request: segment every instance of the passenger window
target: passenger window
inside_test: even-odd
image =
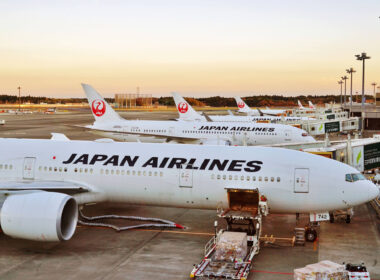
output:
[[[238,175],[235,175],[234,178],[234,180],[238,180]]]
[[[104,170],[102,168],[100,171],[100,174],[103,174],[104,172]]]
[[[138,173],[138,176],[141,176],[141,171],[138,171],[137,175]]]
[[[262,181],[262,177],[260,175],[259,180],[260,181]]]
[[[160,172],[160,177],[163,177],[163,172]]]
[[[242,174],[241,179],[242,182],[244,180],[244,176]]]
[[[256,177],[254,175],[252,178],[252,181],[256,181]]]
[[[133,170],[132,173],[133,176],[137,173]]]
[[[40,167],[39,165],[39,171],[43,170],[42,169],[41,165]]]
[[[62,167],[59,167],[59,172],[62,172]]]
[[[223,180],[226,180],[226,175],[223,175]]]
[[[12,170],[13,166],[11,165],[9,165],[9,169]]]
[[[277,177],[277,182],[280,182],[280,177]]]
[[[229,180],[232,180],[232,175],[229,175]]]
[[[6,163],[4,166],[4,169],[8,169],[8,165]]]
[[[65,172],[67,172],[67,168],[65,166],[64,171]]]
[[[271,182],[274,182],[274,177],[271,177]]]
[[[109,174],[109,170],[107,168],[105,171],[106,176],[107,175]]]
[[[3,167],[2,163],[1,165],[0,163],[0,169],[4,168]]]
[[[150,171],[148,172],[149,176],[152,176],[152,172]]]
[[[218,180],[221,179],[221,175],[218,174],[217,177]]]
[[[112,168],[111,173],[111,175],[114,175],[114,170]]]
[[[265,182],[269,181],[268,180],[268,177],[265,177]]]
[[[121,173],[121,175],[124,175],[125,174],[125,170],[122,170]]]
[[[120,175],[120,170],[116,170],[116,175]]]
[[[246,178],[247,181],[250,181],[250,177],[248,175]]]
[[[143,176],[146,176],[146,171],[143,171]]]
[[[154,172],[154,176],[157,176],[158,174],[158,172]]]

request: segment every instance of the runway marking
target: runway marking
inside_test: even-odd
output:
[[[293,273],[281,272],[271,271],[255,270],[251,270],[251,272],[260,273],[274,274],[289,275],[293,275]]]

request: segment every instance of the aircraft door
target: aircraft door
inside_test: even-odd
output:
[[[36,158],[32,157],[26,157],[24,158],[23,167],[23,178],[26,179],[34,179],[35,167],[35,162]]]
[[[193,169],[186,169],[187,165],[182,165],[180,169],[179,170],[179,187],[183,187],[192,188],[193,186]]]
[[[285,141],[291,141],[291,130],[286,130],[284,131],[285,137]]]
[[[308,193],[309,191],[309,169],[307,168],[297,168],[295,169],[294,182],[294,192],[297,193]]]

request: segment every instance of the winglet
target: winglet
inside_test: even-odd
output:
[[[204,111],[202,114],[206,119],[208,122],[213,122],[213,121]]]
[[[96,122],[104,122],[117,121],[122,119],[112,108],[95,89],[91,86],[87,84],[82,83],[83,90],[84,90],[88,100],[90,107],[91,110]]]
[[[59,133],[51,133],[52,137],[51,136],[51,140],[62,141],[70,141],[70,140],[65,134]]]

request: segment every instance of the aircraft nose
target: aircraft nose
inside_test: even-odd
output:
[[[369,201],[374,199],[378,197],[380,193],[379,187],[371,182],[369,182],[367,189],[368,187],[368,199]]]

